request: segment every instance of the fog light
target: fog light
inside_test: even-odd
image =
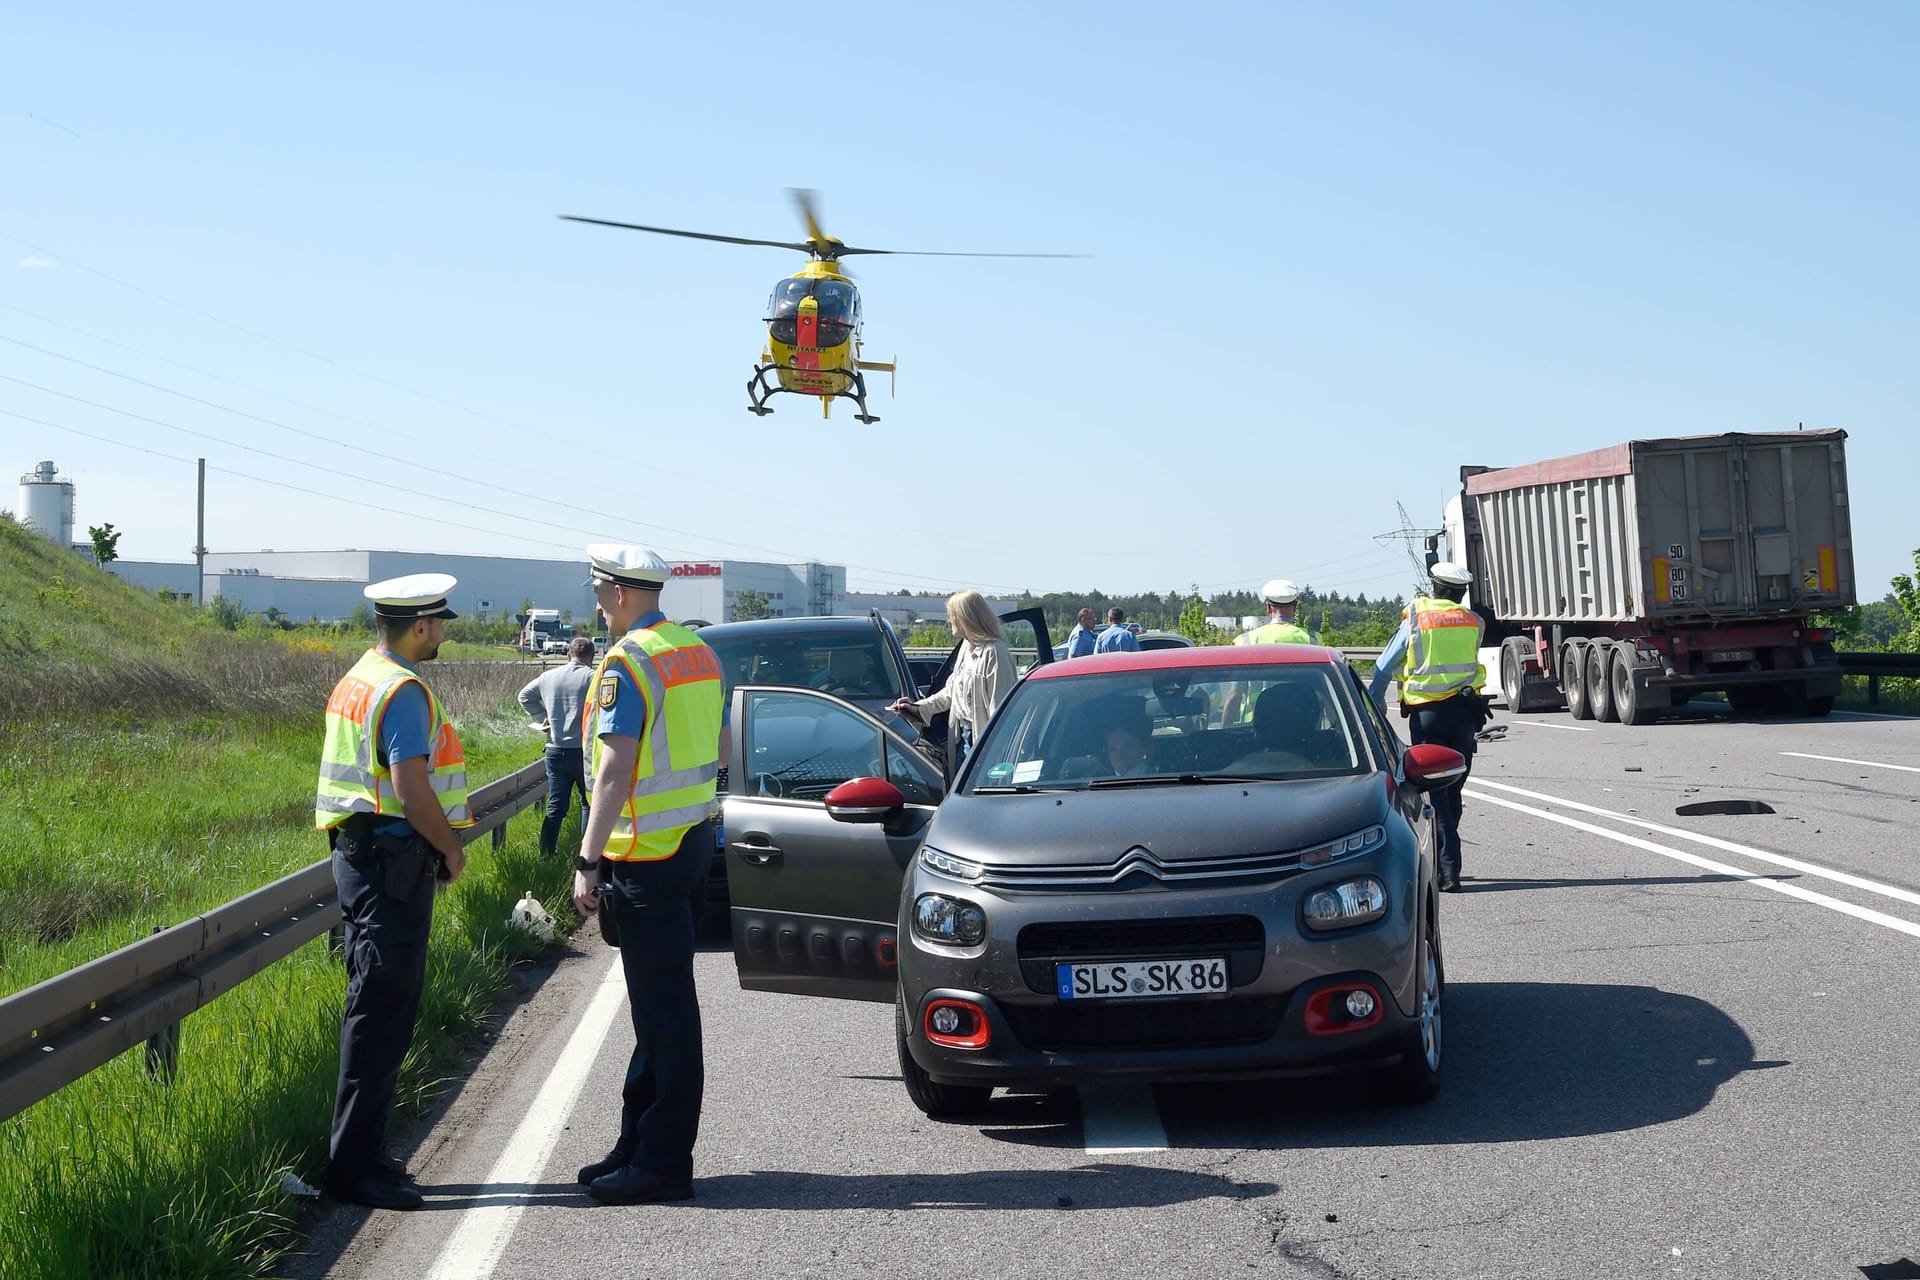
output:
[[[1304,1029],[1314,1036],[1330,1036],[1363,1030],[1379,1024],[1384,1016],[1379,995],[1367,984],[1342,984],[1315,992],[1306,1002],[1303,1012]]]
[[[929,1042],[942,1047],[967,1050],[979,1050],[987,1047],[991,1039],[991,1029],[982,1007],[970,1001],[950,999],[939,999],[930,1003],[924,1015],[924,1030]]]
[[[1352,991],[1346,997],[1345,1004],[1348,1014],[1356,1020],[1368,1018],[1375,1009],[1375,999],[1370,991],[1361,989]]]

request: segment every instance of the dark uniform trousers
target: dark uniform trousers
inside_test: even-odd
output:
[[[371,1171],[384,1151],[388,1118],[402,1062],[410,1046],[423,991],[435,892],[431,862],[415,892],[404,901],[390,895],[383,885],[387,859],[341,833],[334,840],[332,867],[345,924],[345,960],[348,980],[339,1051],[339,1064],[327,1175],[330,1180],[351,1181]]]
[[[1432,793],[1437,828],[1436,851],[1442,875],[1457,878],[1461,872],[1461,850],[1459,827],[1464,785],[1470,773],[1480,719],[1478,711],[1467,697],[1456,694],[1435,702],[1413,705],[1410,728],[1412,741],[1416,744],[1432,743],[1455,749],[1467,759],[1468,771],[1458,782]]]
[[[610,887],[601,909],[614,911],[636,1042],[623,1086],[620,1134],[612,1152],[643,1172],[670,1178],[690,1178],[704,1089],[704,1063],[700,1016],[693,971],[695,928],[715,850],[714,825],[704,820],[687,830],[672,857],[653,861],[611,861]]]

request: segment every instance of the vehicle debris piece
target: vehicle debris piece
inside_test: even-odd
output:
[[[1764,802],[1748,799],[1728,799],[1696,802],[1681,805],[1676,808],[1676,814],[1683,816],[1762,814],[1775,814],[1775,810]]]

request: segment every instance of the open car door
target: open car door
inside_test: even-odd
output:
[[[903,876],[945,791],[939,765],[878,719],[846,700],[802,688],[741,685],[732,692],[730,788],[722,798],[733,951],[740,983],[745,989],[892,1002],[895,998],[899,901]],[[869,809],[864,820],[842,821],[829,814],[826,798],[835,788],[856,778],[885,780],[902,800],[879,821]]]

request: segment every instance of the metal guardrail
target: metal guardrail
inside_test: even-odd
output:
[[[1920,678],[1920,654],[1879,652],[1845,652],[1836,654],[1844,675],[1866,677],[1868,681],[1868,701],[1870,705],[1877,703],[1880,679],[1884,677]]]
[[[0,1000],[0,1121],[9,1118],[145,1040],[150,1073],[169,1077],[173,1074],[180,1021],[325,931],[337,920],[337,895],[329,860],[323,860],[231,902]],[[457,832],[463,846],[491,832],[496,848],[504,844],[506,820],[545,797],[545,762],[536,762],[473,791],[470,800],[476,823]]]

